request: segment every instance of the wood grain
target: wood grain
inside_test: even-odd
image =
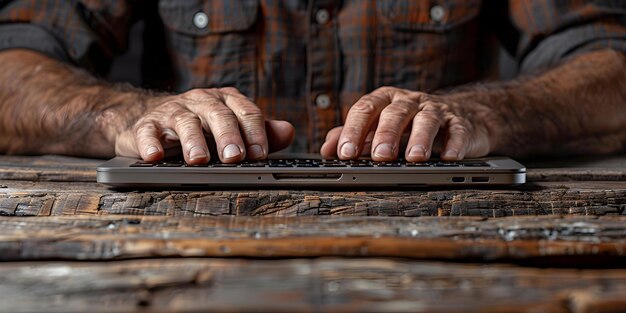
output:
[[[30,312],[34,311],[57,312],[271,312],[548,312],[561,313],[622,312],[626,305],[626,270],[591,270],[537,269],[495,265],[491,266],[382,259],[306,259],[284,260],[200,259],[189,258],[122,261],[103,263],[79,263],[57,262],[35,263],[0,263],[0,312]]]
[[[456,218],[324,217],[269,218],[251,217],[197,217],[68,216],[64,217],[38,217],[34,218],[0,217],[0,261],[64,259],[69,260],[107,260],[154,257],[248,257],[259,258],[332,256],[385,257],[398,257],[420,259],[445,259],[458,261],[543,262],[558,262],[580,266],[622,266],[626,260],[626,217],[519,217],[487,219],[474,217]]]
[[[626,156],[529,162],[528,184],[517,188],[483,189],[363,190],[113,190],[95,183],[95,168],[101,161],[52,156],[30,157],[0,156],[0,216],[0,268],[0,312],[203,312],[207,311],[340,312],[625,312],[626,301]],[[527,266],[578,268],[574,269],[532,268]]]
[[[298,216],[321,215],[378,216],[470,216],[493,217],[558,214],[585,215],[624,215],[626,207],[626,182],[538,182],[516,188],[502,189],[433,189],[396,191],[382,190],[333,191],[315,190],[225,190],[117,191],[94,183],[42,182],[0,181],[0,206],[0,215],[11,216],[50,216],[83,214],[94,215],[110,215],[115,214],[132,215],[203,216],[232,215],[247,216]]]

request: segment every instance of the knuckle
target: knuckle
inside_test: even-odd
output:
[[[388,128],[386,129],[380,129],[376,131],[375,137],[382,138],[391,138],[395,139],[399,137],[401,134],[399,130],[398,129]]]
[[[435,125],[439,126],[442,123],[443,117],[440,111],[434,110],[423,110],[418,113],[417,117],[417,121],[418,121],[423,124]]]
[[[391,86],[383,86],[378,88],[373,92],[376,93],[382,93],[386,94],[393,93],[400,91],[401,89]]]
[[[372,115],[376,113],[377,111],[377,106],[375,100],[368,96],[365,96],[351,107],[350,111],[352,111],[360,115]]]
[[[143,135],[152,133],[156,132],[157,128],[155,124],[151,121],[147,119],[143,118],[138,121],[137,122],[133,127],[133,132],[138,135],[140,134]]]
[[[140,147],[141,146],[147,146],[151,144],[154,144],[159,141],[156,138],[147,136],[137,137],[137,141]]]
[[[237,88],[233,87],[222,87],[218,89],[220,92],[228,94],[240,94],[239,90]]]
[[[437,131],[441,126],[441,122],[440,124],[437,120],[429,119],[421,119],[416,122],[419,124],[414,124],[413,129],[420,132],[423,131],[432,132]]]
[[[209,110],[208,114],[208,118],[213,121],[225,121],[234,117],[234,113],[228,108],[224,106],[219,106],[215,105]]]
[[[180,126],[185,125],[196,125],[200,123],[200,121],[199,117],[195,114],[187,110],[179,110],[172,113],[171,117],[173,120],[174,125]]]
[[[219,142],[223,143],[232,141],[235,138],[239,136],[239,133],[229,129],[220,129],[215,133],[213,134],[216,141]]]
[[[168,114],[170,112],[174,112],[179,110],[183,108],[184,106],[177,100],[170,100],[160,105],[158,111],[161,112]]]
[[[423,102],[422,102],[419,107],[421,111],[430,111],[449,112],[451,108],[447,104],[435,101],[428,100]]]
[[[249,142],[260,143],[266,140],[267,136],[264,128],[260,128],[255,126],[247,125],[241,125],[241,129],[240,133],[245,136],[245,137]]]
[[[182,94],[182,97],[186,99],[195,100],[200,100],[205,98],[210,95],[210,93],[211,89],[208,89],[196,88],[187,91]]]
[[[263,114],[261,110],[257,107],[253,106],[246,106],[238,110],[238,116],[248,119],[263,119]]]
[[[449,126],[449,131],[450,133],[463,138],[468,138],[469,136],[469,130],[464,125],[460,124],[453,124]]]
[[[392,115],[391,116],[405,117],[409,115],[414,113],[414,109],[412,108],[414,104],[412,102],[408,101],[399,101],[392,105],[391,105],[385,108],[382,113],[386,116]]]
[[[340,136],[344,138],[343,142],[344,141],[349,141],[356,140],[360,139],[363,133],[363,130],[359,128],[350,126],[346,126],[348,127],[344,127],[343,131],[341,132]]]

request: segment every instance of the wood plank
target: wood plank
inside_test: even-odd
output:
[[[67,181],[96,182],[96,173],[95,169],[103,160],[79,158],[49,155],[43,156],[0,156],[0,179],[5,180],[46,181]]]
[[[626,270],[592,270],[538,269],[509,266],[492,266],[383,259],[302,259],[273,261],[230,259],[165,259],[121,261],[105,263],[76,263],[60,262],[38,263],[0,263],[0,312],[138,312],[225,312],[494,312],[622,312],[626,304]]]
[[[0,215],[11,216],[32,216],[88,214],[95,215],[123,214],[128,215],[206,216],[217,215],[268,216],[350,215],[355,216],[470,216],[493,217],[559,214],[584,215],[626,215],[626,181],[614,182],[595,181],[585,182],[537,182],[514,188],[486,189],[455,189],[383,190],[328,191],[318,190],[220,190],[116,191],[95,183],[73,182],[30,182],[5,180],[0,183]]]
[[[514,217],[489,219],[474,217],[444,218],[340,217],[277,217],[271,218],[249,217],[83,216],[63,216],[59,217],[0,217],[0,261],[57,259],[78,260],[108,260],[167,256],[172,257],[250,257],[259,258],[341,256],[376,257],[398,257],[420,259],[514,262],[549,265],[602,266],[624,266],[626,259],[626,217],[557,217]]]

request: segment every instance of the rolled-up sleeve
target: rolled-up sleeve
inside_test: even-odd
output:
[[[16,0],[0,2],[0,50],[19,48],[34,50],[59,60],[76,64],[98,72],[106,70],[113,56],[125,50],[127,45],[128,30],[133,20],[131,7],[126,1],[104,0],[100,1],[94,0],[84,1],[62,0],[48,1]]]
[[[569,57],[591,51],[606,49],[612,49],[626,53],[626,1],[622,0],[569,1],[565,0],[510,0],[509,9],[513,26],[519,31],[519,38],[516,54],[522,73],[539,68],[550,67]]]

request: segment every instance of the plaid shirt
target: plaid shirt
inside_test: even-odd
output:
[[[255,101],[269,117],[291,121],[296,126],[298,136],[293,150],[318,151],[328,129],[341,124],[350,106],[361,96],[381,86],[392,86],[428,92],[486,78],[493,72],[498,49],[496,38],[517,59],[521,72],[553,65],[566,57],[592,50],[610,48],[626,52],[626,0],[612,0],[368,0],[162,0],[158,1],[122,0],[17,0],[0,2],[0,49],[19,47],[37,50],[58,59],[88,68],[104,76],[112,58],[125,50],[130,26],[141,19],[145,23],[143,63],[144,85],[178,92],[199,87],[234,86]]]

